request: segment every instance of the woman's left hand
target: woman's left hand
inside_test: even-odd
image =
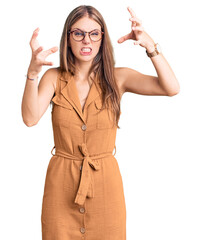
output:
[[[145,32],[143,27],[142,26],[142,21],[136,17],[136,15],[133,10],[129,7],[127,8],[131,15],[131,17],[129,20],[132,22],[131,27],[131,32],[128,34],[122,37],[118,40],[118,43],[121,43],[129,39],[134,40],[134,45],[138,45],[138,44],[142,47],[146,48],[148,51],[149,52],[154,51],[154,44],[155,44],[152,38]]]

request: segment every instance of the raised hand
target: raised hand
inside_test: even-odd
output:
[[[130,40],[134,40],[134,45],[138,45],[138,44],[143,47],[147,48],[154,45],[154,42],[152,38],[145,32],[143,26],[142,27],[142,22],[138,17],[137,19],[136,15],[133,10],[129,7],[127,8],[130,14],[131,14],[131,18],[129,19],[131,22],[131,32],[128,34],[122,37],[116,42],[121,43],[122,43],[127,40],[132,39]]]
[[[55,53],[58,49],[58,47],[53,47],[45,51],[41,51],[43,50],[43,47],[39,45],[39,43],[37,39],[38,34],[39,30],[39,28],[38,28],[36,29],[35,29],[32,36],[30,41],[30,45],[32,52],[32,56],[29,68],[29,72],[37,74],[41,71],[43,65],[47,65],[51,66],[54,64],[51,62],[49,62],[45,60],[47,56],[48,56],[53,53]]]

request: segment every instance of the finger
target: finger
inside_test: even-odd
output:
[[[127,7],[128,10],[131,15],[131,17],[136,17],[136,15],[134,11],[133,11],[131,7]]]
[[[41,45],[38,49],[33,52],[34,55],[36,55],[43,50],[43,47]]]
[[[134,39],[134,45],[138,45],[142,42],[140,40],[136,41]]]
[[[51,62],[46,61],[42,64],[44,65],[51,66],[53,65],[53,62]]]
[[[121,43],[129,39],[131,39],[131,33],[128,34],[122,37],[118,40],[118,43]]]
[[[36,29],[35,29],[32,35],[30,42],[31,48],[33,44],[33,43],[38,35],[39,29],[40,31],[39,27]]]
[[[135,26],[137,27],[132,27],[132,30],[135,31],[140,31],[140,32],[144,31],[144,28],[140,26]]]
[[[135,17],[133,19],[132,17],[128,19],[131,20],[129,21],[136,23],[138,23],[138,25],[142,25],[142,21],[139,19]]]
[[[45,56],[47,56],[51,54],[56,52],[58,49],[58,47],[56,45],[55,47],[48,49],[50,50],[45,51]]]
[[[136,18],[136,16],[133,10],[129,7],[128,8],[128,9],[131,15],[131,19]],[[132,21],[131,27],[138,25],[137,24],[137,22],[136,21]]]

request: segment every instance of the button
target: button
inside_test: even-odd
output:
[[[87,128],[85,124],[82,125],[82,130],[86,130],[86,128]]]
[[[80,230],[81,233],[85,233],[85,228],[81,227]]]
[[[85,208],[81,207],[80,209],[80,213],[84,213],[85,212]]]
[[[80,172],[82,169],[82,164],[80,167]]]

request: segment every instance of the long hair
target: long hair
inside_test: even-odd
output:
[[[88,76],[92,73],[94,74],[95,78],[100,79],[99,83],[102,91],[102,97],[103,105],[110,106],[115,118],[114,117],[117,126],[119,129],[118,123],[120,116],[121,112],[120,107],[120,95],[119,91],[114,75],[114,68],[115,62],[113,54],[113,49],[105,21],[99,11],[93,7],[88,5],[80,5],[70,12],[68,16],[64,25],[63,31],[60,43],[60,68],[59,66],[61,72],[67,72],[68,74],[75,75],[76,68],[75,67],[75,58],[70,47],[68,46],[69,38],[69,32],[73,24],[81,18],[86,16],[95,21],[101,26],[101,29],[104,33],[102,39],[101,45],[98,53],[94,59],[90,68]]]

